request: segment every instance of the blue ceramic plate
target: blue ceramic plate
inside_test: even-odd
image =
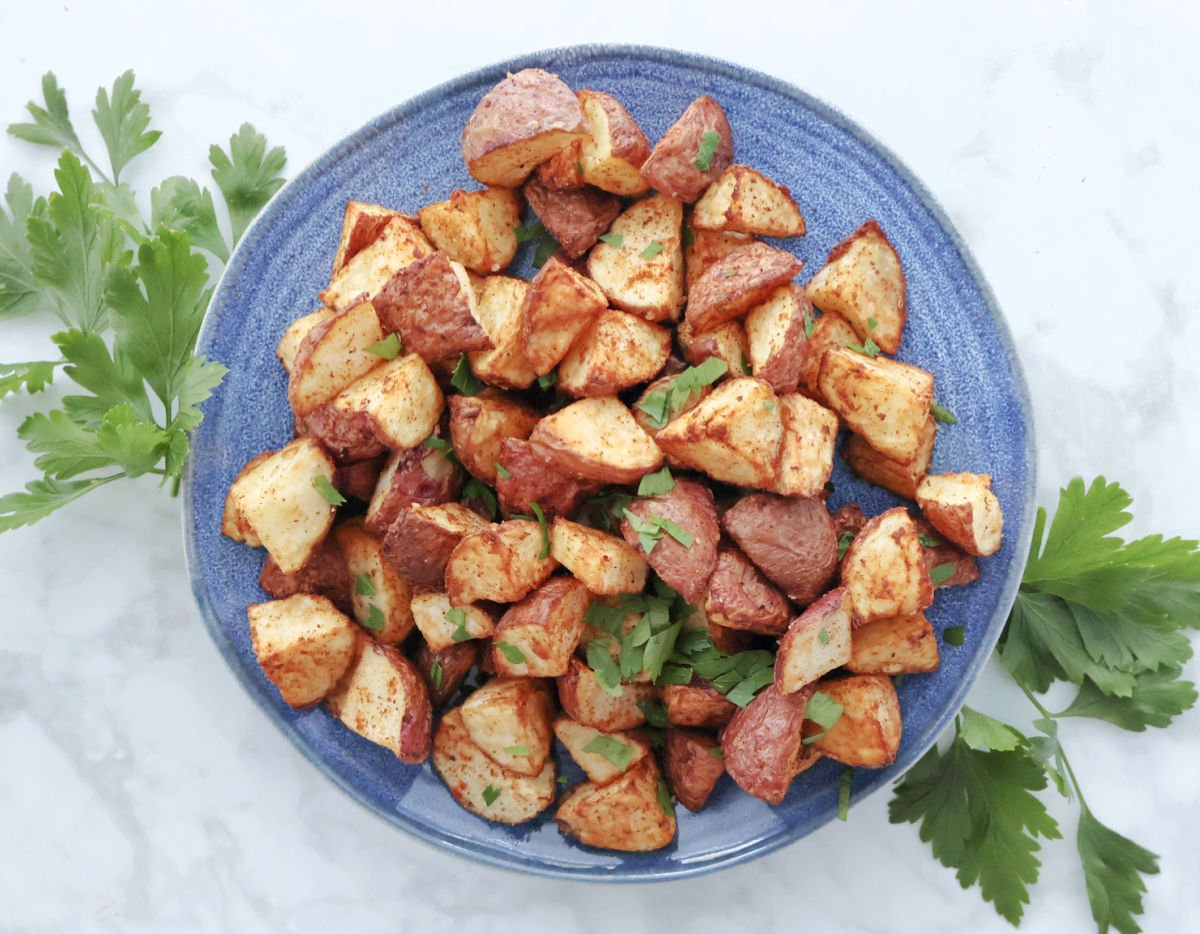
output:
[[[293,712],[261,673],[250,648],[244,608],[265,598],[256,583],[263,555],[219,536],[223,497],[236,472],[253,456],[292,438],[283,372],[273,353],[288,322],[317,306],[316,292],[327,284],[346,199],[383,203],[412,212],[460,187],[475,188],[458,152],[462,126],[482,95],[508,72],[535,65],[557,73],[572,87],[609,91],[626,105],[652,141],[659,137],[695,96],[709,93],[725,107],[734,130],[736,157],[791,188],[808,222],[808,236],[781,244],[808,262],[802,279],[819,269],[828,250],[869,217],[877,218],[899,251],[908,279],[909,318],[900,357],[934,372],[939,399],[958,415],[958,423],[939,432],[933,469],[989,472],[1006,517],[1005,547],[983,564],[980,582],[940,593],[929,615],[937,629],[964,624],[967,641],[960,647],[944,646],[938,673],[906,678],[900,690],[905,721],[898,761],[885,771],[858,770],[853,783],[854,799],[891,782],[920,757],[951,719],[994,646],[1015,594],[1030,539],[1034,484],[1032,420],[1027,392],[1008,331],[989,289],[948,219],[922,185],[880,144],[832,108],[774,78],[717,60],[645,47],[587,46],[550,51],[495,65],[440,86],[392,110],[338,144],[280,191],[248,233],[228,265],[202,330],[200,352],[229,366],[229,375],[205,408],[205,419],[194,439],[186,488],[188,553],[195,596],[214,639],[247,691],[312,762],[358,802],[393,824],[439,847],[497,865],[546,875],[599,880],[659,880],[700,874],[756,857],[803,837],[836,815],[839,766],[828,760],[799,776],[781,806],[769,807],[723,779],[706,811],[696,816],[679,807],[679,837],[668,849],[631,856],[585,848],[563,839],[548,812],[534,824],[513,828],[483,821],[458,807],[428,766],[411,767],[342,727],[322,709]],[[897,504],[893,496],[869,487],[839,466],[832,506],[857,500],[869,515]],[[516,273],[530,275],[527,254]]]

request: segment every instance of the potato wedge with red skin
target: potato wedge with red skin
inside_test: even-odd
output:
[[[248,476],[260,465],[274,455],[274,451],[268,450],[257,455],[245,464],[235,477],[226,494],[220,530],[222,535],[255,548],[263,546],[261,542],[251,526],[241,514],[238,505],[238,498],[234,496],[235,488],[239,488],[244,479]]]
[[[472,668],[476,665],[479,654],[479,643],[473,640],[457,643],[435,652],[424,640],[419,639],[413,655],[413,661],[426,683],[430,696],[432,706],[436,709],[442,708],[456,692]]]
[[[423,230],[436,247],[471,271],[485,275],[499,272],[508,266],[518,249],[514,230],[521,222],[522,201],[516,192],[500,187],[469,192],[459,189],[454,190],[448,199],[422,208],[418,213]]]
[[[885,675],[856,675],[819,682],[815,687],[844,707],[835,725],[826,729],[813,722],[808,723],[804,731],[807,736],[822,735],[811,742],[811,746],[822,754],[847,766],[881,768],[892,764],[898,751],[902,733],[902,715],[898,697],[891,678]]]
[[[647,683],[621,684],[619,696],[611,694],[600,685],[593,670],[577,658],[570,658],[567,672],[556,679],[559,701],[563,711],[573,720],[605,732],[611,732],[632,729],[645,723],[645,716],[637,702],[651,700],[656,692],[654,686]]]
[[[814,498],[781,497],[767,494],[754,494],[744,497],[724,514],[722,521],[725,529],[749,559],[794,602],[806,607],[823,593],[834,578],[838,568],[837,541],[828,512],[822,500]]]
[[[349,200],[344,211],[341,234],[334,260],[332,272],[336,274],[342,267],[364,249],[377,240],[390,219],[399,216],[411,221],[416,219],[407,216],[400,212],[381,205]]]
[[[645,588],[649,568],[647,563],[637,550],[618,537],[593,528],[570,521],[560,516],[554,520],[551,532],[551,555],[576,578],[582,582],[590,593],[598,595],[613,595],[629,593],[641,593]]]
[[[553,728],[556,738],[564,745],[574,761],[583,770],[589,781],[599,785],[610,782],[641,761],[651,755],[650,744],[634,734],[622,732],[605,733],[592,727],[581,724],[567,717],[560,715],[555,719]],[[604,737],[612,742],[621,744],[629,750],[629,760],[623,769],[598,752],[586,751],[586,747],[599,737]]]
[[[551,191],[558,192],[576,191],[587,186],[581,175],[582,140],[577,140],[565,148],[560,150],[548,159],[538,165],[531,177]]]
[[[998,551],[1002,543],[1003,519],[1000,503],[991,489],[991,475],[961,472],[948,474],[926,474],[916,489],[917,502],[928,521],[944,536],[969,554],[976,556],[989,556]]]
[[[694,100],[655,145],[641,168],[641,175],[650,187],[686,203],[695,202],[708,186],[717,179],[733,161],[733,134],[724,110],[713,98],[705,95]],[[705,136],[712,131],[718,135],[717,144],[705,169],[698,169],[696,165]]]
[[[420,443],[436,429],[444,409],[445,399],[433,373],[421,357],[415,353],[397,357],[375,368],[341,391],[329,404],[347,419],[363,418],[368,421],[376,437],[390,450],[406,450]]]
[[[645,193],[649,187],[639,170],[650,154],[651,148],[647,138],[634,119],[619,101],[604,92],[580,89],[577,93],[589,135],[582,141],[577,164],[582,170],[582,181],[608,192],[627,197],[636,197]]]
[[[846,665],[851,660],[853,615],[849,595],[845,588],[838,587],[821,597],[790,623],[780,642],[775,662],[775,685],[781,693],[790,694],[814,682],[836,668]]]
[[[530,436],[530,441],[540,447],[562,470],[585,479],[618,484],[633,483],[662,466],[663,454],[652,438],[643,431],[627,408],[616,397],[596,397],[579,400],[542,419]]]
[[[376,308],[369,302],[362,302],[337,315],[320,322],[309,330],[296,351],[288,381],[288,400],[296,415],[303,418],[320,406],[334,399],[341,391],[384,362],[366,349],[384,338],[384,332]]]
[[[711,357],[715,357],[725,362],[730,374],[744,374],[749,357],[750,347],[746,331],[741,321],[733,320],[706,331],[698,331],[685,320],[679,323],[676,334],[686,360],[691,365],[698,366]]]
[[[559,151],[586,136],[582,110],[574,93],[558,76],[537,68],[527,68],[508,76],[485,94],[464,126],[461,145],[463,158],[471,175],[483,184],[507,188],[519,188],[535,167]]]
[[[406,450],[392,452],[378,478],[366,512],[366,526],[373,534],[384,535],[401,510],[411,505],[441,505],[452,501],[458,496],[463,480],[461,468],[440,450],[422,444]]]
[[[587,259],[587,271],[613,306],[654,322],[678,319],[683,302],[683,289],[682,206],[672,198],[659,194],[642,199],[629,206],[611,224],[608,237],[594,246]]]
[[[526,359],[538,377],[547,374],[566,356],[572,344],[608,306],[607,298],[596,284],[556,257],[551,257],[537,273],[529,284],[522,309],[521,337]]]
[[[522,329],[522,317],[528,286],[523,280],[502,276],[489,276],[483,283],[478,300],[477,315],[493,345],[492,349],[469,353],[470,367],[477,377],[493,385],[516,389],[524,389],[532,385],[536,375],[524,352]]]
[[[350,729],[372,742],[390,749],[403,761],[410,764],[423,762],[429,756],[432,727],[432,708],[426,684],[415,666],[394,647],[381,645],[361,635],[358,656],[326,701],[332,714]]]
[[[557,677],[568,672],[571,657],[584,632],[583,618],[591,600],[583,584],[571,577],[553,577],[509,608],[501,618],[495,632],[491,649],[491,661],[498,674],[529,677]],[[498,643],[517,649],[523,657],[522,661],[512,661]]]
[[[450,259],[444,252],[437,251],[416,261],[397,272],[375,299],[375,307],[386,329],[400,334],[406,352],[416,353],[428,362],[450,359],[463,352],[488,350],[495,346],[478,318],[476,295],[463,267]]]
[[[702,810],[716,785],[725,771],[724,756],[720,745],[711,735],[690,729],[670,728],[665,731],[665,747],[663,755],[663,764],[671,789],[681,804],[694,813]]]
[[[385,456],[381,455],[372,458],[351,463],[337,464],[332,484],[346,497],[358,500],[363,503],[370,503],[386,460]]]
[[[930,416],[923,427],[917,452],[911,461],[901,463],[878,452],[861,436],[854,434],[849,435],[842,447],[841,453],[848,466],[859,476],[900,496],[913,500],[917,498],[917,488],[930,466],[937,429],[937,422]]]
[[[686,291],[690,294],[697,280],[711,267],[731,254],[753,242],[753,238],[747,235],[733,232],[704,230],[689,227],[692,235],[689,243],[684,249]]]
[[[538,413],[530,407],[498,391],[488,389],[475,396],[454,395],[450,397],[450,432],[456,457],[470,473],[490,485],[494,485],[497,477],[496,465],[499,461],[504,440],[511,438],[526,440],[539,419]]]
[[[780,409],[783,428],[783,437],[774,492],[787,496],[814,497],[822,495],[832,473],[839,422],[837,415],[814,401],[798,393],[780,396]]]
[[[857,535],[865,525],[867,520],[857,503],[848,503],[831,513],[831,520],[833,524],[835,534],[839,540],[844,533],[848,532],[853,536]]]
[[[914,614],[929,606],[933,600],[933,591],[914,520],[903,507],[896,507],[871,519],[851,542],[843,559],[841,576],[842,584],[850,594],[856,626],[880,619]]]
[[[720,729],[730,721],[739,708],[702,679],[694,677],[691,683],[686,685],[666,684],[661,689],[662,699],[669,721],[675,726]]]
[[[397,644],[403,641],[413,629],[414,623],[411,609],[412,585],[398,573],[384,554],[381,541],[365,529],[362,519],[357,517],[337,525],[332,533],[344,556],[351,585],[352,615],[378,643]],[[381,620],[381,628],[372,631],[367,624]],[[373,615],[373,608],[379,611]]]
[[[820,386],[820,369],[823,356],[828,348],[859,343],[857,334],[845,319],[835,313],[827,312],[816,318],[811,328],[806,325],[807,341],[799,372],[799,389],[808,397],[828,408],[829,404]]]
[[[752,242],[710,266],[694,283],[689,293],[686,318],[697,331],[709,330],[727,321],[742,317],[752,308],[767,300],[771,294],[794,278],[803,268],[804,263],[791,254],[759,242]]]
[[[853,632],[851,660],[844,665],[849,671],[860,674],[894,675],[904,673],[925,673],[935,671],[939,666],[939,652],[937,635],[923,612],[911,615],[878,620],[860,627]]]
[[[561,833],[578,839],[584,845],[627,852],[641,852],[659,849],[670,844],[676,834],[676,822],[673,807],[668,815],[659,804],[658,789],[661,775],[652,758],[646,758],[609,783],[601,785],[585,781],[572,787],[561,800],[555,814]]]
[[[816,686],[807,687],[790,694],[781,694],[773,684],[767,686],[744,708],[739,710],[721,733],[721,743],[725,756],[725,769],[733,780],[748,793],[771,804],[782,802],[794,777],[805,767],[806,751],[802,743],[805,708]]]
[[[526,182],[523,191],[525,198],[546,229],[558,242],[564,253],[574,260],[585,254],[609,228],[622,209],[620,198],[589,187],[567,191],[550,189],[535,177]]]
[[[602,312],[576,340],[558,366],[558,388],[574,397],[610,396],[628,388],[654,379],[663,369],[671,351],[671,333],[669,329],[646,321],[639,317],[619,310],[607,310]]]
[[[499,676],[491,679],[470,694],[461,706],[463,723],[472,741],[490,758],[507,771],[526,776],[535,776],[540,773],[550,755],[555,704],[549,682],[527,678],[514,678]]]
[[[446,564],[445,577],[446,589],[453,603],[459,605],[484,600],[505,603],[518,601],[548,578],[558,564],[548,555],[540,557],[546,542],[538,523],[524,520],[508,520],[497,525],[487,527],[466,536],[456,545]]]
[[[886,353],[895,354],[899,349],[907,316],[905,275],[897,252],[877,222],[871,218],[831,250],[825,266],[816,273],[807,285],[809,296],[815,305],[825,311],[836,311],[849,322],[863,342],[869,337]]]
[[[332,535],[328,537],[315,549],[305,564],[298,570],[289,574],[283,573],[270,555],[266,557],[259,579],[259,585],[273,599],[282,599],[299,593],[325,596],[342,612],[348,614],[352,612],[351,590],[352,585],[345,558]]]
[[[325,597],[308,594],[296,594],[284,599],[249,605],[247,612],[252,648],[264,674],[276,686],[285,702],[296,708],[306,707],[319,701],[333,689],[352,662],[357,648],[358,635],[352,622]]]
[[[299,348],[307,334],[318,325],[332,318],[336,314],[331,308],[321,307],[314,311],[295,320],[288,326],[276,347],[276,355],[284,369],[290,374]]]
[[[927,570],[931,572],[936,567],[947,564],[953,565],[953,570],[949,572],[949,576],[934,585],[935,589],[966,585],[978,580],[980,575],[978,561],[941,536],[925,518],[917,516],[913,519],[919,536],[926,537],[922,542],[922,557]]]
[[[717,564],[717,547],[720,537],[720,526],[711,490],[696,481],[680,478],[669,492],[658,496],[637,498],[629,505],[629,511],[641,521],[648,521],[651,517],[670,521],[692,536],[691,544],[685,547],[669,534],[663,534],[647,555],[629,518],[622,518],[620,528],[626,542],[640,554],[644,555],[649,565],[662,580],[682,595],[687,602],[697,604],[703,602],[709,580]]]
[[[600,483],[573,476],[556,463],[544,449],[527,441],[511,438],[502,442],[498,464],[507,471],[508,477],[498,471],[495,483],[501,509],[504,515],[521,514],[532,515],[532,503],[538,503],[548,521],[559,515],[573,515],[586,499],[600,489]]]
[[[509,824],[518,824],[532,820],[554,802],[556,791],[554,760],[549,757],[537,776],[520,775],[500,767],[472,742],[464,724],[461,706],[449,710],[442,716],[433,739],[432,765],[457,803],[467,810],[488,820]]]
[[[803,289],[795,283],[785,283],[769,295],[766,300],[749,311],[743,321],[748,341],[748,356],[754,376],[769,383],[778,395],[794,393],[799,385],[801,367],[807,353],[806,316],[812,313]]]
[[[423,590],[413,595],[410,605],[412,616],[422,638],[432,651],[440,651],[468,641],[489,639],[493,636],[496,626],[494,613],[483,606],[468,604],[453,604],[446,593],[435,590]]]
[[[693,228],[731,231],[769,237],[788,237],[803,236],[806,231],[805,221],[788,188],[773,181],[747,165],[735,164],[729,166],[696,203],[692,219]]]
[[[362,301],[375,299],[398,272],[415,261],[433,253],[434,249],[420,228],[415,218],[397,214],[386,219],[375,237],[333,274],[328,288],[319,293],[320,301],[338,313]]]
[[[716,565],[708,584],[708,590],[704,600],[704,609],[710,621],[727,628],[778,636],[787,630],[791,612],[790,604],[783,596],[738,549],[731,547],[720,548]]]
[[[395,569],[413,584],[424,585],[437,585],[441,583],[451,554],[464,537],[487,528],[489,523],[473,511],[456,502],[432,506],[412,505],[401,510],[389,528],[384,541],[384,553]]]

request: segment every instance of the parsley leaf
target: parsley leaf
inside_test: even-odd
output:
[[[475,396],[484,388],[484,384],[473,374],[467,355],[462,352],[451,376],[451,385],[465,396]]]
[[[636,702],[638,707],[645,717],[649,726],[658,729],[664,729],[671,726],[666,709],[661,703],[650,699],[643,699]]]
[[[63,481],[50,476],[27,483],[25,491],[0,496],[0,532],[9,531],[35,523],[94,489],[125,476],[119,473],[105,477],[70,481]]]
[[[539,554],[539,558],[543,560],[549,557],[550,553],[550,536],[546,517],[542,509],[539,504],[535,502],[530,502],[530,508],[534,514],[539,525],[542,537],[542,544]]]
[[[495,519],[499,511],[499,503],[493,490],[481,481],[474,477],[469,477],[462,489],[462,496],[464,500],[478,502],[486,511],[491,519]]]
[[[369,607],[367,618],[362,621],[363,626],[373,631],[378,632],[382,631],[386,624],[386,620],[382,611],[376,604],[372,603]]]
[[[583,747],[582,752],[600,755],[617,769],[623,771],[627,769],[632,759],[633,753],[633,747],[627,743],[602,733],[598,733]]]
[[[1077,833],[1077,845],[1084,871],[1086,887],[1093,916],[1102,932],[1111,926],[1122,932],[1134,932],[1140,930],[1133,917],[1143,912],[1142,897],[1146,890],[1140,874],[1157,874],[1159,869],[1156,855],[1099,822],[1084,804]]]
[[[345,497],[335,488],[328,476],[324,475],[320,475],[313,478],[312,485],[329,504],[336,507],[344,504],[346,501]]]
[[[8,126],[7,131],[10,135],[30,143],[81,152],[82,147],[70,118],[65,94],[61,89],[53,72],[47,72],[42,79],[42,88],[45,108],[31,101],[26,104],[26,109],[33,118],[34,123],[15,123]]]
[[[508,662],[512,664],[523,664],[526,660],[526,655],[519,647],[503,641],[495,641],[494,646],[501,651]]]
[[[505,754],[515,756],[524,756],[526,757],[530,755],[530,751],[528,746],[524,744],[518,744],[506,747],[502,750]]]
[[[496,473],[499,478],[508,479],[512,477],[512,472],[501,464],[497,462],[495,466]]]
[[[720,143],[720,134],[714,130],[708,130],[701,138],[696,158],[693,164],[694,168],[702,172],[706,172],[710,169],[713,158]]]
[[[53,381],[56,367],[60,365],[59,361],[33,361],[25,363],[9,364],[0,363],[0,399],[9,394],[23,390],[30,394],[38,393]]]
[[[662,243],[654,239],[640,254],[641,258],[647,260],[651,260],[665,249]]]
[[[811,338],[815,330],[815,321],[810,310],[806,308],[803,314],[804,330],[806,338]]]
[[[1156,671],[1144,673],[1138,676],[1128,697],[1115,697],[1104,693],[1089,680],[1084,682],[1072,703],[1058,717],[1086,717],[1104,720],[1126,730],[1141,732],[1148,726],[1163,728],[1168,726],[1175,717],[1194,706],[1197,700],[1197,690],[1193,683],[1181,680],[1181,670],[1177,668],[1164,668]]]
[[[826,730],[831,729],[840,719],[844,710],[843,706],[828,695],[820,691],[815,691],[809,699],[805,707],[804,718],[813,721]]]
[[[638,408],[648,415],[654,428],[661,428],[691,400],[692,396],[700,393],[703,388],[717,381],[728,371],[728,365],[720,358],[710,357],[698,366],[689,367],[677,376],[665,387],[649,393],[637,403]]]
[[[451,637],[456,644],[470,640],[472,637],[466,626],[466,611],[461,607],[451,607],[445,611],[443,615],[445,620],[455,627]]]
[[[537,378],[536,384],[541,391],[550,391],[557,383],[558,375],[556,370],[553,370]]]
[[[156,130],[148,130],[150,117],[149,108],[141,99],[141,92],[134,87],[134,72],[130,69],[115,80],[110,94],[102,88],[98,90],[93,115],[109,154],[114,185],[119,184],[120,172],[130,160],[153,145],[162,134]]]
[[[377,590],[370,576],[364,573],[358,573],[355,578],[355,594],[369,597],[376,595]]]
[[[929,575],[932,585],[937,586],[943,584],[953,576],[957,566],[952,562],[948,562],[936,565],[930,569]]]
[[[532,266],[539,269],[558,251],[560,244],[549,232],[543,232],[532,260]]]
[[[206,250],[223,262],[228,260],[230,249],[219,227],[215,206],[211,192],[193,180],[179,176],[171,176],[151,191],[151,228],[158,229],[164,227],[185,232],[196,246]]]
[[[674,808],[670,791],[664,779],[659,779],[657,786],[657,799],[661,809],[666,816],[674,816]]]
[[[939,403],[935,398],[930,407],[930,413],[936,421],[945,424],[957,424],[957,418],[953,412]]]
[[[526,225],[522,224],[513,228],[514,235],[517,243],[522,244],[540,238],[546,233],[546,229],[544,225],[540,220],[531,225]]]
[[[44,306],[45,302],[34,276],[34,268],[30,245],[25,235],[29,217],[43,215],[46,209],[45,199],[34,200],[32,187],[15,173],[9,177],[5,199],[8,209],[0,208],[0,321],[36,312]]]
[[[621,685],[621,673],[617,663],[613,660],[608,647],[609,639],[596,639],[587,644],[586,657],[588,666],[593,669],[597,683],[608,693],[617,697],[621,696],[623,692]]]
[[[380,357],[385,360],[393,360],[398,356],[401,351],[401,342],[398,334],[394,332],[381,340],[365,348],[365,351],[372,354]]]
[[[621,248],[623,245],[623,235],[615,233],[606,233],[601,235],[598,240],[614,248]]]
[[[847,348],[858,353],[871,357],[875,357],[879,356],[881,349],[869,335],[863,344],[847,343]]]
[[[840,533],[837,544],[839,561],[843,559],[850,546],[857,534],[847,528]]]
[[[943,632],[943,639],[946,644],[957,647],[963,645],[965,640],[965,631],[964,626],[957,626],[947,627]]]
[[[482,797],[486,806],[491,806],[503,793],[490,784],[482,790]]]
[[[918,538],[921,545],[928,548],[937,548],[943,545],[944,541],[939,537],[924,533],[920,533]]]
[[[851,800],[852,782],[855,770],[852,766],[843,770],[839,780],[839,790],[837,818],[843,822],[848,821],[848,813]]]
[[[249,123],[243,123],[237,132],[230,137],[228,152],[213,144],[209,151],[209,160],[212,167],[212,176],[223,196],[230,215],[232,227],[232,242],[236,245],[249,223],[283,184],[282,172],[287,161],[283,147],[267,148],[267,139]]]
[[[643,497],[657,496],[667,493],[674,489],[675,485],[669,466],[665,466],[659,471],[644,475],[639,482],[637,495]]]
[[[430,680],[435,690],[441,691],[444,681],[444,669],[440,659],[434,657],[430,670]]]

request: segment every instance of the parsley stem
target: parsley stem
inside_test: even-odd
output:
[[[1054,740],[1057,745],[1059,756],[1066,771],[1082,810],[1086,812],[1090,812],[1078,781],[1065,750],[1056,736]],[[1025,685],[1018,683],[1018,685],[1029,701],[1034,705],[1044,718],[1050,721],[1056,721],[1058,717],[1047,709]]]
[[[1046,719],[1051,720],[1057,719],[1057,717],[1038,701],[1034,694],[1023,684],[1018,683],[1018,686],[1028,699]]]

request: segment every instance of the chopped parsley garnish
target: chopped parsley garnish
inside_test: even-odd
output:
[[[929,574],[931,582],[936,586],[943,584],[953,576],[956,570],[956,565],[952,562],[942,563],[931,568]]]
[[[878,357],[881,351],[879,347],[869,335],[862,345],[851,343],[845,345],[851,350],[869,357]]]
[[[654,728],[661,729],[667,728],[671,725],[665,707],[660,703],[650,699],[642,699],[637,702],[638,707],[645,717],[648,725]]]
[[[744,375],[748,376],[752,375],[753,370],[751,362],[747,357],[745,353],[741,353],[741,368]]]
[[[823,645],[828,645],[830,641],[830,635],[827,628],[822,627],[818,633],[818,640]]]
[[[725,757],[722,747],[718,745],[718,746],[709,747],[707,751],[710,756],[717,759],[723,760]]]
[[[346,499],[333,485],[329,476],[325,475],[319,475],[313,479],[312,485],[327,503],[335,507],[346,503]]]
[[[964,644],[965,638],[965,631],[964,627],[960,625],[946,628],[943,633],[943,639],[945,643],[954,646],[960,646]]]
[[[523,744],[509,746],[504,748],[503,752],[508,755],[526,757],[530,755],[530,751],[527,745]]]
[[[525,654],[519,647],[503,641],[496,641],[494,644],[496,648],[500,650],[507,661],[511,664],[523,664],[526,660]]]
[[[372,603],[370,604],[367,618],[363,621],[363,625],[370,630],[378,632],[383,630],[386,624],[386,620],[382,611],[377,605]]]
[[[652,259],[666,248],[659,241],[654,240],[642,251],[640,255],[643,259],[648,260]]]
[[[466,627],[466,611],[460,607],[452,607],[444,612],[444,617],[447,622],[456,627],[452,635],[453,641],[459,643],[470,640],[472,637]]]
[[[696,395],[727,373],[728,365],[720,358],[710,357],[698,366],[690,367],[675,377],[667,386],[649,393],[636,405],[649,416],[652,426],[657,429],[661,428]]]
[[[513,228],[516,240],[518,244],[529,242],[542,236],[546,233],[546,229],[544,225],[540,220],[530,225],[519,225]]]
[[[632,760],[633,752],[633,747],[629,744],[602,733],[599,733],[583,747],[582,752],[600,755],[620,771],[626,770]]]
[[[953,412],[939,403],[935,397],[930,407],[930,413],[937,422],[945,424],[956,424],[958,420]]]
[[[497,476],[504,479],[508,479],[512,477],[512,472],[497,462],[496,469]]]
[[[401,342],[398,334],[394,332],[392,334],[366,348],[365,351],[389,361],[395,359],[399,354],[401,350]]]
[[[451,376],[451,385],[465,396],[475,396],[485,386],[473,373],[466,353],[462,352]]]
[[[877,328],[878,324],[877,318],[872,317],[867,318],[867,326],[869,331],[873,331]]]
[[[541,391],[550,391],[556,384],[558,379],[558,375],[556,370],[553,370],[537,378],[536,384]]]
[[[657,786],[657,799],[660,807],[666,816],[674,816],[674,811],[670,791],[664,779],[659,779]]]
[[[610,246],[618,249],[623,246],[623,235],[616,233],[606,233],[597,238],[602,242]]]
[[[643,497],[655,496],[665,494],[674,489],[675,485],[669,466],[665,466],[659,471],[644,475],[639,482],[637,495]]]
[[[530,508],[534,514],[539,525],[542,538],[542,544],[539,554],[539,558],[543,560],[549,557],[551,544],[547,520],[543,510],[537,502],[530,502]]]
[[[838,542],[838,559],[842,560],[845,556],[850,545],[856,536],[854,532],[849,530],[845,530],[839,535]]]
[[[701,172],[709,171],[713,159],[720,142],[720,134],[714,130],[708,130],[701,138],[697,153],[697,157],[693,163],[694,168]]]
[[[806,309],[803,314],[804,330],[806,338],[812,338],[815,328],[815,321],[812,316],[810,311]]]
[[[357,595],[370,597],[375,595],[377,591],[375,586],[370,576],[364,573],[358,573],[355,579],[355,591]]]
[[[597,683],[608,693],[617,697],[622,696],[621,673],[616,661],[612,657],[608,648],[609,638],[595,639],[587,645],[586,658],[588,666],[593,670]]]
[[[550,258],[558,251],[560,244],[554,237],[547,232],[543,232],[531,264],[536,268],[540,269],[545,263]]]
[[[921,533],[918,537],[921,545],[928,548],[937,548],[943,545],[944,541],[940,538],[936,536],[924,533]]]
[[[855,769],[851,767],[845,769],[840,777],[838,807],[837,817],[841,821],[847,821],[851,797],[852,781]]]
[[[495,494],[490,487],[474,477],[470,477],[463,486],[462,495],[463,499],[480,503],[487,512],[490,518],[495,519],[499,510],[499,505]]]
[[[454,450],[450,441],[437,436],[430,436],[422,441],[423,446],[440,451],[448,458],[454,457]]]
[[[695,236],[693,230],[686,225],[682,227],[682,246],[686,248],[695,244]]]
[[[812,721],[825,730],[831,729],[840,719],[844,710],[844,706],[834,700],[828,695],[820,691],[816,691],[810,697],[805,708],[804,718]]]
[[[731,268],[725,270],[723,277],[727,279],[736,276],[736,270]]]
[[[648,556],[664,534],[669,535],[685,548],[690,548],[693,542],[693,535],[671,520],[652,515],[642,519],[628,509],[624,509],[624,516],[638,536],[639,543]]]
[[[430,669],[430,679],[433,685],[434,689],[440,691],[442,688],[444,680],[444,670],[440,659],[435,658]]]
[[[486,806],[491,806],[500,797],[502,792],[489,784],[482,790],[482,797]]]

